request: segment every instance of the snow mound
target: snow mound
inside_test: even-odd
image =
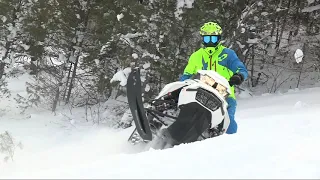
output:
[[[301,49],[297,49],[294,55],[295,58],[297,63],[298,63],[302,62],[302,60],[304,56],[303,51]]]
[[[7,130],[11,133],[13,137],[22,142],[24,149],[16,152],[13,162],[4,163],[0,160],[0,177],[5,179],[12,178],[73,178],[90,179],[95,178],[112,179],[116,178],[145,179],[156,178],[205,179],[258,179],[273,178],[278,179],[282,178],[289,179],[293,178],[306,179],[312,178],[316,179],[320,177],[319,169],[320,165],[320,133],[319,128],[320,88],[313,88],[280,94],[271,94],[238,100],[236,115],[236,120],[238,124],[238,134],[220,136],[202,141],[180,145],[170,149],[144,151],[142,146],[132,146],[126,142],[134,127],[121,130],[110,129],[105,126],[89,123],[79,123],[78,118],[73,118],[77,123],[70,122],[62,115],[55,115],[45,111],[34,113],[27,118],[16,113],[14,108],[10,108],[13,112],[4,114],[0,119],[0,132]],[[78,109],[76,113],[80,119],[84,109]],[[5,104],[1,103],[0,107],[8,108]],[[113,108],[111,100],[108,108]],[[123,119],[129,118],[128,113]]]
[[[124,69],[119,71],[115,74],[114,75],[112,79],[110,80],[111,84],[112,82],[116,82],[119,81],[121,86],[126,86],[127,82],[127,79],[131,71],[131,68],[126,68]]]

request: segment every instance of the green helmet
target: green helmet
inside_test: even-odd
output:
[[[221,44],[220,40],[221,40],[222,29],[217,23],[213,22],[206,22],[200,29],[200,34],[203,38],[202,44],[204,45],[204,50],[210,55],[214,54],[219,48]],[[214,36],[216,37],[211,37]]]
[[[213,22],[208,22],[204,24],[200,29],[200,34],[201,36],[208,35],[221,35],[222,33],[222,29],[217,23]]]

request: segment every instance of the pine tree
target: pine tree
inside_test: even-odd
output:
[[[17,68],[19,64],[23,64],[24,58],[29,56],[24,52],[30,48],[24,41],[26,37],[22,29],[22,22],[23,24],[25,14],[29,7],[31,3],[26,0],[2,0],[0,3],[0,65],[0,95],[11,95],[6,87],[7,83],[4,79],[11,76],[13,76],[21,71]]]

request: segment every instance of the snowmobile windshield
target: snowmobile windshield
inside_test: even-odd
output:
[[[215,81],[215,79],[207,75],[200,75],[200,81],[212,87],[218,91],[223,97],[225,97],[229,96],[229,93],[227,92],[227,88],[221,84]]]

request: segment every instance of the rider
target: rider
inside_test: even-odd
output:
[[[202,26],[200,30],[200,34],[202,37],[202,43],[204,46],[193,53],[190,57],[187,66],[185,67],[183,75],[180,78],[180,82],[188,79],[199,70],[213,70],[220,74],[228,80],[231,87],[231,95],[227,98],[228,108],[228,112],[230,119],[230,124],[226,132],[228,134],[232,134],[237,132],[237,124],[234,118],[237,104],[233,85],[240,85],[248,76],[247,70],[245,66],[238,57],[234,51],[226,47],[221,44],[221,39],[222,29],[217,23],[213,22],[207,22]]]

